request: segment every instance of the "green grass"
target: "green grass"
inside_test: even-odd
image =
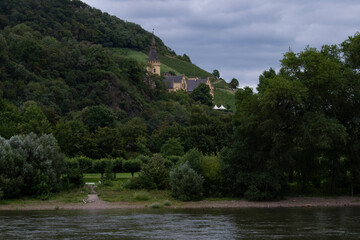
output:
[[[83,199],[86,199],[89,191],[89,187],[85,186],[84,187],[76,189],[69,190],[51,194],[49,199],[45,201],[43,201],[35,197],[24,197],[16,199],[12,199],[0,200],[0,205],[9,205],[20,206],[24,206],[28,204],[41,204],[48,201],[52,202],[63,203],[75,203],[82,202]]]
[[[184,73],[188,77],[198,77],[205,78],[212,75],[211,74],[191,63],[178,59],[174,57],[164,56],[159,54],[158,56],[161,63],[161,73],[173,71],[176,75],[180,75]],[[130,57],[135,59],[139,62],[145,64],[147,60],[148,55],[142,52],[130,49],[122,48],[112,48],[114,55],[126,57]]]
[[[216,80],[214,83],[214,87],[216,88],[229,89],[229,84],[224,81],[226,80],[219,79],[221,80]]]
[[[235,111],[235,91],[222,89],[218,88],[215,87],[214,92],[214,103],[219,106],[222,104],[222,106],[223,104],[226,108],[228,104],[230,106],[230,110]]]
[[[84,182],[94,182],[96,184],[99,182],[97,181],[101,181],[101,174],[99,173],[84,173],[83,176]],[[116,176],[117,180],[122,181],[123,181],[132,177],[131,174],[132,173],[117,173]],[[134,176],[137,177],[138,175],[138,173],[135,173]]]
[[[159,55],[159,59],[162,65],[160,66],[165,65],[173,69],[174,69],[181,74],[183,74],[183,73],[188,77],[196,77],[205,78],[209,76],[211,76],[211,74],[195,65],[191,63],[183,61],[179,59],[172,57],[165,56]]]

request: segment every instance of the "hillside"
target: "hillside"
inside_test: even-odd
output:
[[[8,138],[18,134],[53,134],[58,142],[63,153],[70,157],[77,156],[84,156],[96,159],[107,157],[116,157],[133,158],[140,154],[159,153],[163,144],[175,137],[186,151],[195,147],[206,155],[220,150],[227,145],[231,130],[231,117],[211,110],[200,98],[179,92],[169,94],[159,77],[147,75],[145,66],[151,35],[136,24],[128,23],[86,5],[79,1],[61,0],[48,1],[32,0],[15,2],[6,0],[0,2],[0,136]],[[163,71],[203,77],[211,75],[192,64],[186,55],[178,56],[170,50],[157,38],[158,53],[163,64]],[[149,80],[155,82],[155,88],[149,88],[148,82],[143,80]]]
[[[104,13],[97,9],[93,8],[78,0],[20,0],[16,1],[10,0],[2,0],[0,3],[0,29],[7,27],[13,27],[19,24],[25,24],[44,35],[53,37],[60,41],[64,38],[69,39],[75,39],[78,41],[86,41],[99,44],[105,47],[117,47],[135,49],[142,51],[148,50],[152,34],[146,31],[137,24],[124,21],[114,16]],[[156,37],[158,51],[163,54],[175,55],[175,53],[167,48],[164,44],[161,39]]]

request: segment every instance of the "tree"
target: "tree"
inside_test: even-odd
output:
[[[24,132],[24,133],[28,133],[33,132],[36,134],[40,134],[49,133],[51,132],[51,126],[45,115],[39,106],[35,102],[29,101],[24,104],[23,123],[22,128]]]
[[[220,74],[218,70],[216,69],[214,69],[212,75],[213,75],[217,78],[220,78]]]
[[[191,167],[197,174],[201,175],[202,173],[202,154],[196,149],[194,148],[190,150],[180,159],[178,166],[179,164],[181,165],[187,163],[189,167]]]
[[[114,175],[114,179],[116,179],[116,173],[119,173],[123,171],[123,159],[121,158],[115,158],[117,159],[113,159],[113,165],[112,163],[113,168],[112,168]]]
[[[190,97],[196,101],[198,101],[202,104],[206,105],[211,106],[213,105],[212,100],[212,95],[210,94],[210,90],[209,86],[203,83],[202,83],[190,93]]]
[[[184,163],[186,164],[181,165],[174,169],[170,173],[170,178],[171,192],[173,197],[182,200],[182,201],[199,200],[203,197],[203,184],[204,180],[202,176],[196,173],[193,169],[189,167],[188,163]]]
[[[84,124],[88,126],[90,131],[93,132],[99,127],[114,127],[115,121],[115,117],[114,113],[110,109],[103,105],[97,105],[99,106],[95,106],[87,107],[81,111],[81,115],[82,121],[83,119]]]
[[[0,183],[1,189],[4,198],[11,198],[29,195],[36,195],[43,199],[48,198],[50,193],[61,190],[60,178],[66,173],[65,169],[66,165],[63,155],[57,145],[56,139],[51,135],[44,135],[38,136],[33,133],[30,134],[18,136],[18,135],[11,137],[8,141],[1,137],[0,138]]]
[[[239,85],[239,83],[237,79],[235,78],[233,78],[230,83],[231,88],[236,89]]]
[[[0,98],[0,136],[1,136],[8,139],[12,136],[16,135],[18,132],[18,124],[20,124],[21,120],[21,116],[17,108],[13,105],[8,103]]]
[[[56,126],[54,133],[55,138],[56,138],[61,149],[67,156],[72,157],[85,154],[84,149],[84,138],[89,134],[84,124],[80,121],[75,120],[67,121],[61,120]]]
[[[124,160],[122,163],[122,165],[123,171],[127,172],[131,172],[132,177],[134,177],[134,174],[135,172],[139,172],[141,169],[142,164],[143,164],[141,160],[139,159],[131,159],[129,160]]]
[[[139,174],[139,180],[144,188],[149,189],[159,189],[157,190],[167,189],[169,186],[169,170],[166,166],[166,159],[164,158],[159,154],[154,154],[152,158],[150,159],[148,163],[143,164],[142,168]]]
[[[105,169],[107,164],[108,159],[102,159],[94,161],[93,165],[94,171],[98,172],[96,173],[101,173],[101,178],[103,178],[103,174],[105,173]]]
[[[184,148],[180,142],[181,141],[177,138],[171,138],[163,144],[160,151],[163,155],[164,156],[180,156],[184,155]]]

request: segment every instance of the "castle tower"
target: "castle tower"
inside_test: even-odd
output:
[[[160,62],[158,59],[156,48],[155,39],[154,35],[153,34],[152,38],[150,50],[149,55],[147,62],[147,71],[152,73],[155,74],[160,75]]]

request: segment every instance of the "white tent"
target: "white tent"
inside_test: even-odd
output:
[[[220,109],[218,108],[216,104],[213,109],[216,110]]]
[[[226,108],[222,105],[217,109],[222,110],[226,110]]]

